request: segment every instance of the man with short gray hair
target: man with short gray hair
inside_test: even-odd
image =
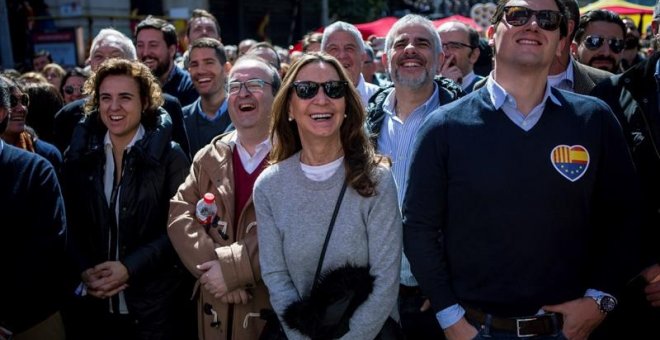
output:
[[[366,107],[371,96],[380,88],[376,85],[366,82],[362,74],[362,67],[367,56],[361,34],[357,28],[353,25],[342,21],[338,21],[325,28],[321,44],[321,51],[325,52],[337,58],[344,68],[361,97],[363,105]]]
[[[411,151],[423,122],[435,109],[456,99],[463,94],[456,83],[446,78],[434,79],[443,60],[441,41],[431,21],[418,15],[407,15],[396,22],[388,33],[385,45],[386,65],[393,84],[379,90],[371,99],[368,107],[367,128],[378,153],[390,157],[392,161],[392,171],[397,187],[398,204],[400,208],[410,174],[408,170],[411,158]],[[443,339],[443,334],[430,307],[411,272],[407,259],[403,255],[400,275],[399,310],[403,331],[407,339]]]

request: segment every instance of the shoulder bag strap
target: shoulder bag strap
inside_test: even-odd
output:
[[[317,283],[322,267],[323,262],[329,241],[338,213],[340,207],[343,199],[344,194],[347,188],[347,184],[348,183],[344,182],[341,190],[338,197],[332,217],[329,226],[325,239],[325,240],[319,260],[313,283],[312,291],[314,291],[316,287]]]

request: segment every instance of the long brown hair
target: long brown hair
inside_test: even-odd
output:
[[[312,63],[324,63],[333,67],[339,75],[340,80],[346,81],[350,84],[345,96],[346,106],[345,112],[346,116],[340,128],[340,138],[344,154],[347,183],[361,195],[367,197],[375,195],[375,189],[374,170],[377,164],[374,149],[369,141],[364,128],[365,113],[358,93],[340,63],[333,57],[324,53],[310,53],[305,55],[292,65],[288,72],[280,90],[274,100],[271,121],[271,138],[273,142],[273,148],[270,159],[272,163],[280,162],[290,157],[302,149],[301,142],[296,121],[288,121],[288,115],[291,97],[293,93],[292,85],[301,69],[305,66]]]

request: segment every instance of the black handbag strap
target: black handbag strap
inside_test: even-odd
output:
[[[340,207],[343,199],[344,194],[347,188],[347,183],[344,181],[343,185],[339,194],[335,207],[328,229],[325,240],[319,260],[313,283],[312,291],[314,291],[316,287],[317,283],[322,267],[323,262],[329,241],[338,213]]]

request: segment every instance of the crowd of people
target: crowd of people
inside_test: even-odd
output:
[[[6,219],[0,230],[0,340],[65,339],[500,339],[657,339],[660,319],[660,131],[660,1],[656,4],[648,42],[631,20],[604,9],[581,13],[576,0],[501,0],[486,32],[456,21],[435,27],[429,19],[412,13],[397,20],[385,37],[364,37],[354,25],[340,20],[303,38],[301,51],[291,51],[247,38],[235,46],[222,45],[220,22],[205,9],[193,10],[181,43],[173,24],[151,15],[136,25],[132,38],[113,28],[101,29],[91,42],[87,64],[67,70],[53,62],[47,50],[37,52],[30,72],[4,70],[0,76],[0,211]],[[211,205],[213,213],[207,218],[200,201]]]

